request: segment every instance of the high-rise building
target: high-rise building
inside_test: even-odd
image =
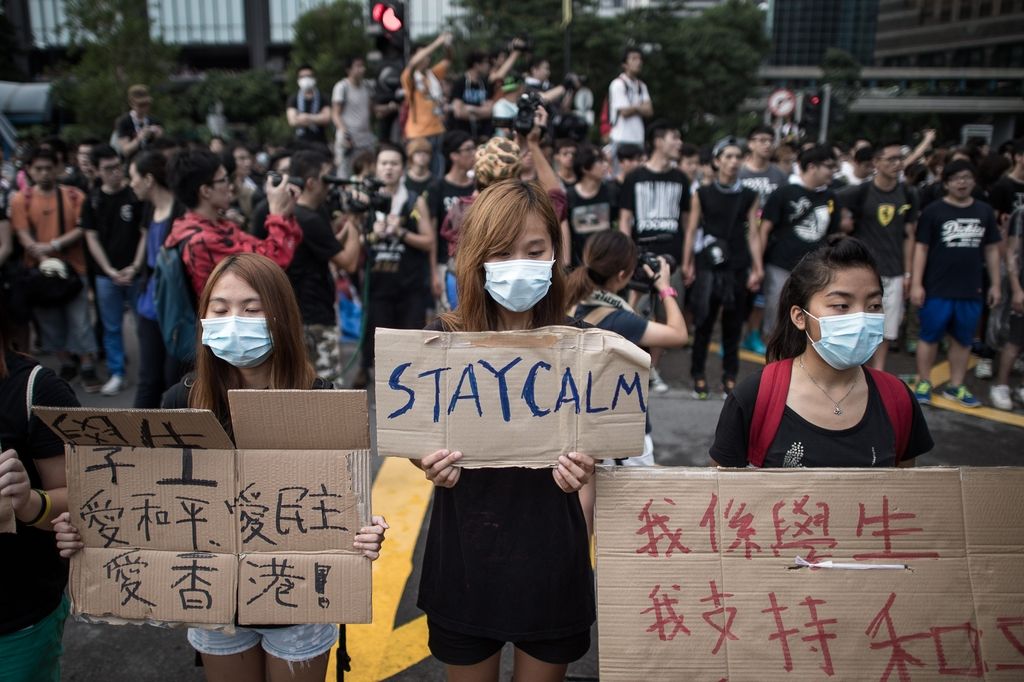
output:
[[[767,63],[777,66],[804,66],[820,64],[828,47],[837,47],[853,55],[861,64],[870,65],[874,57],[876,24],[879,0],[772,0],[769,4],[769,19],[772,47]]]

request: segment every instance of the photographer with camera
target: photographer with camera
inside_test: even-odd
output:
[[[411,196],[402,182],[405,158],[401,148],[383,143],[377,153],[375,175],[381,186],[377,192],[369,197],[370,208],[365,217],[363,240],[366,247],[368,274],[363,286],[369,288],[363,341],[362,368],[355,385],[368,380],[374,359],[374,334],[377,327],[400,329],[421,329],[426,322],[427,309],[432,307],[433,299],[431,287],[430,254],[435,248],[435,233],[425,196]]]
[[[162,136],[164,132],[159,120],[149,115],[153,100],[146,85],[139,84],[131,86],[128,90],[128,101],[131,109],[116,121],[114,134],[116,139],[116,146],[123,159],[129,159],[156,139]]]
[[[739,343],[747,308],[747,292],[756,292],[763,276],[758,226],[759,194],[739,181],[739,171],[743,156],[742,146],[734,137],[717,142],[713,150],[715,181],[699,188],[693,194],[685,238],[683,272],[686,284],[693,287],[689,295],[694,316],[695,330],[691,361],[694,397],[705,401],[710,396],[704,367],[713,329],[721,309],[723,364],[722,392],[725,398],[732,394],[739,368]]]

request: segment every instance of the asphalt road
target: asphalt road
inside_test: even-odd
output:
[[[194,666],[194,655],[182,629],[129,625],[95,625],[69,620],[65,632],[64,679],[85,682],[143,682],[161,680],[203,680],[202,669]],[[668,466],[705,466],[722,400],[697,401],[690,396],[688,349],[667,353],[662,364],[662,375],[672,388],[668,393],[651,397],[650,404],[657,463]],[[936,444],[934,451],[918,458],[918,466],[993,466],[1020,465],[1024,456],[1024,428],[957,412],[926,407],[926,416]],[[415,605],[419,577],[418,558],[422,556],[426,525],[422,525],[416,544],[412,572],[403,591],[395,619],[395,629],[421,616]],[[126,389],[120,396],[108,397],[84,393],[79,385],[75,386],[83,405],[130,408],[133,399],[134,381],[132,361],[136,356],[132,331],[126,333],[129,358],[129,375]],[[429,657],[386,679],[398,681],[444,680],[443,665]],[[595,631],[594,644],[585,657],[570,667],[569,680],[596,680],[599,673]],[[899,373],[912,373],[914,359],[904,354],[890,355],[890,367]],[[989,384],[970,377],[970,383],[980,397],[987,397]],[[717,357],[713,352],[709,360],[708,378],[718,377]],[[755,362],[742,361],[741,377],[757,368]],[[506,647],[503,678],[510,676],[511,658]],[[379,461],[374,462],[374,474],[380,469]],[[375,508],[376,512],[387,514],[388,510]],[[42,358],[51,365],[53,358]]]

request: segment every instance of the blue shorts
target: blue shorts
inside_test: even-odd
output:
[[[974,340],[982,310],[982,302],[978,300],[971,300],[936,298],[927,298],[924,304],[919,310],[920,328],[919,339],[928,343],[939,343],[948,332],[960,345],[970,346]]]
[[[338,640],[339,628],[333,624],[307,624],[287,626],[280,628],[255,628],[236,626],[234,635],[219,631],[194,628],[189,628],[187,636],[190,643],[200,653],[208,655],[234,655],[252,648],[259,644],[267,654],[286,661],[297,662],[313,659],[329,651]]]

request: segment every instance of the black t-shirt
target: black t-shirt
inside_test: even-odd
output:
[[[133,263],[141,234],[141,221],[142,205],[137,200],[132,190],[127,186],[113,194],[108,194],[99,188],[93,190],[82,207],[80,221],[83,229],[96,231],[100,242],[111,266],[118,271]]]
[[[993,209],[1001,214],[1010,214],[1016,209],[1024,206],[1024,183],[1019,182],[1007,174],[995,182],[989,190],[989,200]]]
[[[807,189],[802,185],[794,183],[780,188],[770,196],[763,210],[762,219],[770,221],[773,226],[769,236],[765,257],[765,262],[788,271],[792,270],[803,256],[824,244],[827,235],[838,230],[840,216],[835,203],[835,196],[830,189],[818,190]]]
[[[928,245],[928,249],[923,284],[928,298],[938,298],[978,300],[982,298],[984,254],[984,246],[1001,241],[1001,237],[995,221],[994,211],[987,203],[975,200],[968,207],[956,207],[944,199],[928,205],[922,213],[917,225],[916,242]]]
[[[587,240],[592,234],[612,228],[615,223],[615,215],[617,208],[613,202],[612,192],[608,183],[602,183],[594,196],[587,198],[581,196],[574,185],[566,189],[568,221],[571,238],[572,266],[579,265],[582,261],[583,250]]]
[[[126,137],[130,140],[135,140],[138,136],[140,128],[146,125],[161,125],[159,119],[149,116],[142,120],[137,129],[135,120],[132,116],[131,112],[127,112],[118,119],[115,124],[115,129],[117,137]]]
[[[410,196],[417,197],[427,191],[430,186],[434,181],[434,176],[428,175],[424,180],[415,180],[406,174],[404,177],[404,184]]]
[[[737,191],[724,191],[717,182],[698,188],[697,193],[701,209],[701,222],[707,245],[709,236],[726,243],[728,254],[727,267],[731,270],[744,270],[750,268],[752,263],[747,236],[747,217],[752,205],[759,200],[758,192],[744,185]],[[703,266],[703,259],[697,258],[698,268]]]
[[[401,297],[417,298],[429,290],[430,280],[429,253],[408,245],[397,238],[390,237],[373,241],[368,244],[368,256],[370,260],[370,295],[376,297],[394,298]],[[411,196],[402,211],[399,218],[402,226],[411,232],[419,233],[418,213],[415,208],[415,199]],[[370,211],[365,218],[371,225],[376,219],[375,213]]]
[[[68,576],[67,562],[59,557],[53,533],[17,522],[16,534],[0,534],[0,580],[5,587],[0,593],[0,637],[39,622],[59,605]],[[0,441],[4,450],[15,448],[27,472],[33,488],[43,488],[35,461],[64,455],[64,446],[61,440],[35,416],[29,422],[26,412],[26,391],[28,379],[36,362],[25,356],[9,352],[4,355],[9,373],[0,383]],[[49,369],[43,369],[36,376],[33,391],[33,406],[78,407],[79,403],[72,389]]]
[[[486,81],[474,81],[464,75],[453,83],[449,99],[452,102],[459,99],[468,105],[479,106],[484,104],[489,100],[489,95]],[[489,137],[494,130],[489,116],[474,121],[455,118],[453,111],[448,118],[446,126],[448,130],[462,130],[470,134],[476,139],[483,137]]]
[[[917,193],[903,183],[898,183],[893,190],[883,193],[872,180],[862,184],[844,189],[838,195],[840,205],[851,212],[854,222],[853,236],[863,241],[877,261],[880,275],[887,277],[902,276],[905,271],[904,262],[904,246],[907,224],[916,223],[918,211]]]
[[[335,306],[336,292],[328,263],[342,248],[341,243],[336,239],[326,216],[322,212],[296,205],[295,217],[303,233],[303,237],[286,272],[295,291],[304,324],[335,325],[337,318]]]
[[[304,111],[299,105],[298,92],[293,93],[288,99],[287,108],[294,108],[301,113],[318,114],[325,107],[331,107],[331,100],[318,89],[314,97],[306,99],[306,107]],[[294,134],[296,138],[306,141],[327,144],[326,126],[311,125],[294,128]],[[314,103],[319,104],[314,109]]]
[[[895,467],[895,433],[880,394],[870,373],[863,369],[868,388],[868,404],[862,419],[852,428],[837,430],[826,429],[808,422],[789,407],[785,407],[776,435],[767,451],[763,466],[767,468],[796,467]],[[748,441],[762,370],[740,382],[723,406],[709,456],[723,467],[748,467]],[[907,398],[912,408],[911,429],[906,450],[900,461],[909,460],[932,449],[933,442],[919,405],[907,389]]]
[[[437,254],[437,262],[443,264],[448,261],[448,242],[440,234],[440,228],[446,216],[459,197],[468,196],[474,192],[476,186],[472,181],[464,186],[455,185],[442,177],[429,186],[426,199],[437,234],[436,250]]]
[[[669,255],[678,262],[682,255],[685,218],[690,202],[690,182],[683,171],[673,168],[660,173],[653,172],[645,166],[641,166],[627,175],[624,181],[620,200],[622,208],[632,211],[633,217],[632,235],[634,240],[642,249],[646,249],[658,255]]]
[[[418,596],[417,606],[443,627],[464,634],[507,641],[555,639],[588,631],[596,616],[588,534],[578,493],[565,494],[555,482],[550,469],[511,468],[463,469],[458,482],[453,488],[435,488]],[[438,332],[442,329],[439,322],[427,328]]]

